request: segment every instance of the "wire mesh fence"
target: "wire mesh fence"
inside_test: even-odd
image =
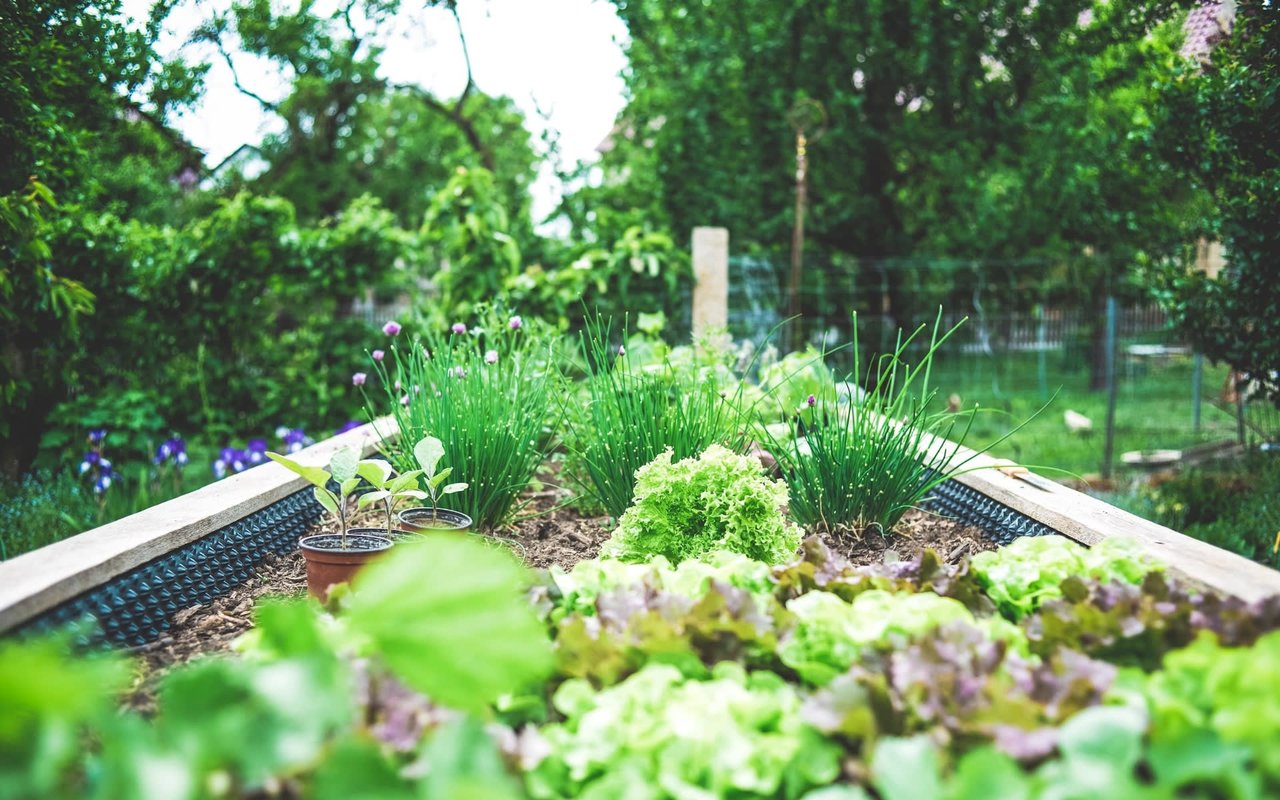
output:
[[[787,351],[809,347],[826,352],[838,370],[849,370],[856,356],[866,367],[872,354],[894,351],[902,337],[924,324],[928,328],[907,346],[908,358],[922,356],[941,308],[940,331],[955,329],[935,355],[931,384],[938,408],[981,408],[967,443],[976,446],[990,444],[1026,420],[1032,420],[992,449],[996,455],[1077,475],[1110,474],[1113,467],[1141,470],[1174,460],[1194,458],[1201,449],[1219,442],[1265,440],[1275,436],[1274,407],[1264,402],[1240,401],[1227,367],[1204,362],[1174,331],[1166,314],[1125,268],[1099,258],[1000,260],[878,259],[806,261],[802,284],[794,299],[787,292],[788,257],[759,254],[730,257],[728,301],[730,334]],[[1115,415],[1108,426],[1110,403]]]

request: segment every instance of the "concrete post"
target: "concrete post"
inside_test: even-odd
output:
[[[712,329],[728,327],[728,269],[729,235],[727,229],[715,227],[695,227],[692,234],[692,262],[695,281],[692,302],[692,334],[696,338]]]

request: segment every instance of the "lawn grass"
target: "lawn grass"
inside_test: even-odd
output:
[[[943,409],[950,394],[958,394],[965,409],[978,405],[981,410],[965,444],[973,448],[985,446],[1034,415],[1025,427],[994,447],[991,454],[1033,467],[1061,470],[1079,476],[1099,474],[1104,453],[1107,392],[1088,390],[1088,367],[1082,358],[1073,362],[1057,352],[1045,355],[1042,381],[1041,362],[1035,354],[1011,354],[1000,357],[961,353],[947,353],[936,356],[932,384],[938,391],[936,406]],[[1200,430],[1194,430],[1192,415],[1192,358],[1175,357],[1162,364],[1119,364],[1114,453],[1114,463],[1119,471],[1121,454],[1130,450],[1181,449],[1191,445],[1233,438],[1236,432],[1235,419],[1212,404],[1227,374],[1227,367],[1204,364]],[[1068,408],[1092,420],[1092,433],[1069,432],[1063,417]],[[1045,475],[1057,478],[1070,477],[1047,469]]]

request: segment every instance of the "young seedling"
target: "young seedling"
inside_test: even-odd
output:
[[[339,521],[340,549],[347,550],[347,522],[348,496],[359,485],[361,478],[357,473],[359,458],[358,452],[352,447],[335,452],[330,460],[328,470],[320,467],[306,466],[274,452],[266,453],[269,458],[304,478],[314,486],[314,493],[318,502]],[[327,487],[330,479],[338,483],[339,490],[336,494]]]
[[[423,500],[429,495],[418,488],[418,480],[423,474],[421,470],[414,470],[396,476],[392,465],[382,460],[369,459],[360,461],[357,468],[358,474],[374,487],[374,491],[363,494],[357,501],[357,508],[362,509],[377,502],[383,502],[386,515],[388,539],[392,536],[394,508],[405,499]]]
[[[431,503],[433,516],[438,516],[439,499],[446,495],[461,492],[469,487],[466,482],[444,483],[453,470],[450,466],[437,473],[436,469],[444,455],[443,443],[435,437],[427,436],[414,446],[414,455],[421,469],[420,471],[426,486],[426,493]]]

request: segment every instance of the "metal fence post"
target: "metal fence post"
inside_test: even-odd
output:
[[[1108,395],[1104,452],[1101,472],[1102,478],[1111,478],[1114,450],[1115,419],[1117,400],[1116,353],[1117,341],[1117,301],[1113,295],[1108,295],[1106,302],[1105,355],[1105,378]]]

